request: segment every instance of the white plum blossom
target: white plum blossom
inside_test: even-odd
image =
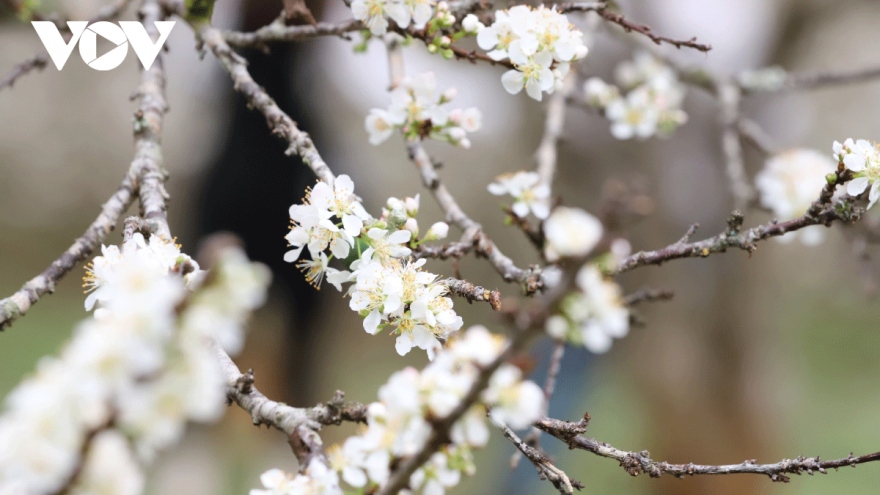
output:
[[[620,91],[618,87],[607,83],[600,78],[596,77],[590,77],[584,84],[584,93],[586,98],[586,102],[591,106],[597,108],[604,108],[620,98]]]
[[[248,313],[263,302],[269,277],[265,266],[252,264],[239,251],[223,251],[209,278],[172,242],[152,235],[148,241],[137,232],[119,248],[105,246],[87,269],[87,280],[101,292],[88,303],[96,312],[77,326],[72,337],[57,357],[44,357],[36,371],[9,394],[0,417],[0,493],[54,493],[60,491],[75,469],[82,469],[70,493],[101,493],[140,494],[144,483],[142,466],[153,459],[157,451],[178,442],[187,421],[215,421],[225,409],[226,383],[210,343],[214,341],[230,352],[240,349],[244,323]],[[79,459],[89,434],[94,434],[86,459]]]
[[[849,195],[854,196],[860,195],[870,187],[868,209],[872,207],[880,197],[880,152],[877,145],[862,139],[855,141],[848,139],[842,144],[835,141],[833,147],[835,157],[854,173],[854,178],[848,182],[846,190]]]
[[[478,29],[477,42],[481,49],[488,50],[488,56],[497,61],[509,59],[515,68],[502,75],[502,83],[505,90],[515,95],[524,89],[531,98],[541,101],[544,92],[550,94],[561,86],[563,78],[568,74],[571,62],[584,58],[588,51],[583,42],[583,34],[570,23],[565,15],[542,5],[534,9],[528,6],[518,5],[506,11],[496,11],[493,24],[489,26],[475,25],[476,18],[469,21],[470,27]]]
[[[350,7],[354,18],[363,22],[373,35],[380,36],[386,33],[388,26],[388,8],[393,3],[386,0],[353,0]]]
[[[339,485],[339,480],[336,471],[330,469],[318,460],[312,460],[304,474],[290,475],[279,469],[272,469],[265,472],[260,476],[260,480],[263,485],[263,489],[253,489],[249,491],[249,495],[344,495]]]
[[[371,259],[375,257],[381,260],[385,260],[407,256],[413,252],[406,245],[412,237],[412,233],[407,230],[397,230],[393,232],[378,228],[372,228],[367,232],[367,236],[371,241],[371,249],[370,256],[366,259]]]
[[[292,226],[285,238],[293,248],[285,254],[284,259],[288,262],[295,262],[300,256],[305,246],[314,260],[318,255],[329,247],[334,256],[343,259],[348,256],[356,236],[360,235],[365,223],[372,220],[355,195],[353,181],[346,175],[341,175],[335,179],[333,188],[324,182],[319,182],[307,193],[303,204],[292,205],[289,210]]]
[[[645,139],[654,135],[667,136],[678,127],[687,121],[687,116],[681,109],[686,91],[674,70],[648,52],[637,51],[632,61],[625,61],[618,65],[616,72],[617,83],[627,91],[624,95],[618,87],[607,83],[595,76],[587,80],[584,86],[584,93],[587,104],[603,112],[606,118],[612,121],[611,131],[613,136],[622,140],[635,138]]]
[[[330,469],[313,461],[306,473],[293,475],[276,469],[267,471],[259,478],[264,488],[251,490],[250,495],[335,495],[342,493],[337,483],[340,479],[360,493],[374,492],[387,483],[393,462],[419,452],[430,438],[432,427],[428,419],[445,417],[456,409],[479,377],[480,369],[495,360],[506,345],[504,337],[492,335],[485,327],[475,326],[452,339],[449,346],[439,352],[436,358],[421,371],[408,367],[392,374],[378,392],[379,401],[368,405],[366,415],[366,427],[357,434],[346,439],[342,445],[333,445],[326,450]],[[505,362],[494,372],[478,402],[453,424],[450,433],[451,444],[432,454],[428,461],[412,474],[407,493],[417,492],[425,495],[440,495],[459,484],[462,476],[475,473],[471,451],[487,445],[489,434],[486,411],[490,409],[493,419],[518,429],[527,427],[540,418],[544,405],[543,391],[533,382],[523,380],[520,368]]]
[[[836,170],[836,163],[830,158],[814,150],[806,149],[793,149],[776,154],[769,158],[764,167],[755,177],[755,184],[760,196],[760,200],[763,206],[769,209],[781,220],[789,220],[803,215],[816,199],[826,182],[826,175]],[[807,228],[776,238],[784,243],[798,237],[804,244],[813,245],[822,241],[824,229],[816,228]]]
[[[581,209],[561,206],[554,209],[543,225],[543,229],[545,236],[545,257],[552,262],[557,260],[561,257],[584,257],[598,244],[603,234],[603,228],[601,223],[597,218]]]
[[[295,222],[287,239],[296,248],[292,251],[297,257],[306,245],[313,259],[300,261],[297,266],[305,273],[306,280],[319,288],[324,279],[350,297],[349,307],[363,317],[363,329],[373,336],[387,328],[396,336],[395,349],[402,356],[416,348],[424,349],[431,360],[441,348],[442,343],[461,328],[463,321],[455,312],[446,286],[438,282],[438,276],[423,269],[426,259],[414,261],[410,258],[413,248],[424,242],[442,239],[448,235],[449,226],[444,222],[435,222],[422,239],[417,239],[419,228],[415,218],[419,209],[419,196],[403,199],[389,198],[379,220],[370,217],[353,195],[354,186],[346,175],[336,178],[334,188],[318,183],[306,198],[306,203],[290,207]],[[344,252],[347,258],[336,252],[328,237],[351,247]],[[329,248],[334,257],[347,264],[347,269],[338,269],[330,266],[332,258],[324,251]],[[332,221],[334,217],[342,220],[339,224]],[[293,257],[289,251],[284,259]]]
[[[611,132],[615,138],[623,140],[634,138],[645,139],[655,134],[659,121],[660,113],[653,103],[649,90],[645,88],[638,88],[629,92],[625,97],[614,100],[605,108],[605,116],[612,121]]]
[[[369,135],[369,144],[376,145],[380,144],[392,136],[397,127],[402,125],[406,120],[404,115],[398,112],[393,114],[387,110],[375,108],[370,111],[365,121],[365,128]]]
[[[447,110],[443,107],[455,97],[455,91],[451,89],[439,94],[436,87],[436,79],[433,72],[427,72],[414,77],[406,77],[391,93],[391,106],[387,109],[372,109],[365,121],[365,127],[370,137],[370,143],[374,145],[380,144],[389,138],[399,128],[407,139],[420,139],[429,138],[447,142],[454,145],[468,148],[471,144],[466,134],[478,131],[481,126],[482,116],[479,110],[475,108]]]
[[[510,194],[515,200],[511,208],[517,216],[523,218],[527,216],[530,210],[538,219],[546,219],[550,213],[549,200],[551,191],[549,185],[542,183],[539,175],[535,172],[520,171],[512,174],[505,174],[497,177],[495,181],[488,186],[488,191],[494,195]]]
[[[488,403],[494,404],[490,412],[493,419],[507,425],[513,429],[523,429],[528,427],[535,419],[541,415],[544,401],[544,392],[532,381],[522,381],[521,370],[513,365],[505,365],[493,374],[489,386],[483,396],[484,400]]]
[[[524,54],[520,46],[516,45],[511,47],[509,57],[518,68],[509,70],[502,75],[502,83],[506,91],[511,94],[517,94],[525,88],[527,95],[540,102],[544,92],[550,93],[555,84],[554,74],[550,67],[553,61],[551,54],[545,51],[529,57]]]
[[[405,29],[412,23],[416,29],[423,29],[428,22],[433,16],[436,3],[434,0],[354,0],[350,5],[354,18],[363,22],[373,36],[382,36],[388,31],[388,18],[392,19],[400,28]]]
[[[563,315],[555,315],[548,319],[545,327],[548,334],[558,340],[567,340],[584,345],[590,352],[603,353],[609,351],[614,338],[624,338],[629,331],[629,312],[622,302],[620,287],[612,281],[606,280],[595,265],[586,264],[579,271],[576,277],[576,284],[579,290],[566,296],[561,306]]]
[[[435,452],[423,466],[414,472],[410,479],[410,487],[415,490],[421,490],[423,494],[430,495],[444,495],[447,489],[453,488],[459,484],[461,477],[461,471],[451,468],[447,454],[440,452]]]

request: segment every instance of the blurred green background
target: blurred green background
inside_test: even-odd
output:
[[[862,287],[866,267],[854,261],[842,226],[833,227],[821,247],[765,242],[752,257],[740,252],[643,268],[620,278],[627,293],[644,285],[676,291],[673,301],[638,307],[644,325],[599,358],[570,349],[551,415],[574,420],[590,412],[589,435],[626,450],[648,450],[658,461],[705,463],[773,462],[798,455],[834,458],[880,450],[880,335],[876,329],[880,308]],[[132,157],[130,95],[137,83],[137,62],[131,55],[121,69],[106,73],[92,71],[73,56],[61,74],[52,65],[0,94],[0,295],[9,295],[47,266],[96,216],[102,203],[115,190]],[[719,233],[731,208],[720,155],[714,103],[693,89],[685,105],[691,121],[666,140],[615,142],[604,120],[572,107],[560,152],[560,175],[555,192],[567,202],[595,210],[608,179],[643,185],[654,199],[654,214],[625,230],[635,249],[655,248],[677,240],[692,222],[703,224],[696,237]],[[715,48],[707,55],[681,52],[683,58],[726,74],[776,63],[791,70],[846,69],[878,63],[880,3],[869,0],[838,2],[791,0],[635,0],[619,3],[628,16],[673,37],[697,37]],[[396,356],[391,338],[366,336],[359,319],[331,287],[306,297],[293,265],[277,265],[271,302],[252,320],[247,349],[237,360],[242,368],[254,368],[261,390],[300,407],[330,398],[339,388],[352,400],[371,401],[389,374],[405,365],[423,366],[424,355]],[[377,148],[369,146],[362,122],[371,107],[387,106],[387,69],[380,44],[357,56],[345,40],[328,39],[309,42],[260,63],[302,120],[335,172],[351,174],[369,210],[377,212],[387,197],[424,192],[401,142],[393,139]],[[195,252],[213,213],[263,227],[283,254],[286,208],[268,207],[258,189],[229,199],[228,210],[214,211],[203,198],[228,194],[212,189],[232,141],[243,139],[236,123],[244,107],[211,57],[199,63],[191,32],[180,23],[171,35],[167,60],[169,112],[163,146],[171,180],[170,221],[186,252]],[[500,86],[500,69],[439,60],[414,46],[405,53],[408,73],[435,69],[442,86],[458,86],[457,106],[478,105],[484,112],[484,130],[474,135],[469,152],[435,144],[429,150],[445,163],[440,173],[460,202],[521,265],[536,261],[525,238],[501,224],[503,215],[484,187],[500,172],[530,168],[543,123],[542,107],[526,98],[508,96]],[[246,414],[232,407],[219,425],[197,426],[151,470],[149,493],[240,494],[258,485],[257,475],[269,467],[296,468],[283,435],[252,427]],[[586,483],[585,494],[870,494],[880,486],[880,466],[870,464],[777,485],[762,477],[631,478],[613,461],[572,450],[546,438],[543,443],[569,475]],[[781,147],[811,147],[830,154],[831,141],[848,137],[874,139],[880,134],[880,82],[747,100],[745,107]],[[0,338],[0,394],[5,395],[45,354],[57,351],[84,313],[79,267]],[[477,454],[478,476],[465,481],[454,493],[554,494],[526,462],[511,476],[507,462],[514,448],[496,434],[489,449]],[[297,201],[310,178],[289,159],[267,165],[260,156],[239,151],[234,161],[248,175],[283,174],[281,205]],[[41,48],[32,28],[7,15],[0,26],[0,68],[4,72]],[[277,15],[280,1],[219,1],[214,21],[224,27],[252,27]],[[630,55],[632,48],[602,27],[582,72],[609,78],[615,64]],[[462,276],[513,297],[516,293],[481,260],[462,261]],[[71,0],[45,3],[42,9],[66,11],[71,19],[87,19],[103,2]],[[467,325],[481,323],[501,329],[488,307],[455,302]],[[443,217],[430,196],[424,196],[420,216],[423,229]],[[328,20],[348,16],[341,1],[312,6]],[[352,426],[325,429],[328,445],[355,431]],[[760,168],[764,157],[746,148],[750,176]],[[536,362],[546,361],[551,348],[544,342],[532,351]],[[770,220],[765,213],[748,213],[747,226]],[[452,274],[450,263],[431,262],[431,270]]]

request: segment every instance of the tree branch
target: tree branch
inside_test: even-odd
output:
[[[276,428],[289,436],[296,433],[297,428],[303,426],[313,429],[320,429],[321,425],[338,425],[345,421],[352,422],[365,422],[367,406],[357,403],[344,403],[344,394],[338,390],[332,401],[309,408],[296,408],[283,403],[270,400],[254,386],[254,375],[252,369],[243,375],[236,365],[215,340],[208,343],[218,359],[226,381],[227,397],[230,403],[235,403],[250,414],[254,425],[264,425]]]
[[[421,174],[423,183],[431,192],[447,215],[447,219],[459,226],[465,232],[461,242],[465,244],[472,244],[477,255],[487,258],[501,276],[508,282],[516,281],[522,283],[525,294],[533,294],[543,287],[543,281],[540,268],[536,265],[524,270],[517,267],[510,258],[503,254],[491,239],[482,231],[482,226],[473,220],[465,214],[447,188],[440,180],[437,174],[432,160],[422,145],[419,141],[408,141],[407,145],[410,159],[414,162]]]
[[[557,149],[565,124],[566,101],[573,91],[575,84],[574,74],[570,74],[564,79],[562,88],[551,95],[547,106],[543,137],[534,155],[537,166],[536,170],[540,177],[542,183],[551,187],[556,170],[558,153]]]
[[[352,19],[335,23],[320,22],[314,25],[308,25],[286,26],[280,18],[271,23],[252,32],[223,31],[222,35],[225,41],[231,46],[239,48],[265,48],[271,43],[300,41],[325,36],[341,36],[348,33],[365,29],[360,21]]]
[[[773,464],[757,464],[751,460],[739,464],[723,465],[673,464],[652,460],[647,451],[636,452],[624,451],[594,439],[582,436],[586,430],[587,420],[574,423],[552,419],[543,419],[534,424],[540,429],[564,442],[572,449],[586,450],[599,456],[617,460],[625,471],[634,477],[642,473],[655,478],[666,474],[680,477],[698,475],[753,474],[767,475],[774,482],[788,482],[791,474],[799,475],[805,473],[812,475],[816,472],[826,475],[828,470],[880,460],[880,452],[856,457],[852,454],[844,458],[822,462],[819,457],[786,459]]]
[[[655,34],[649,26],[635,23],[626,19],[623,15],[610,11],[606,2],[585,2],[581,3],[563,3],[558,6],[560,12],[587,11],[595,12],[608,22],[619,25],[626,32],[636,32],[643,35],[659,46],[664,43],[672,45],[679,49],[683,47],[691,48],[703,52],[707,52],[712,49],[711,45],[698,43],[696,37],[686,40],[679,40]]]
[[[688,242],[688,235],[677,242],[659,250],[635,253],[624,259],[613,273],[618,274],[646,265],[659,265],[670,260],[691,257],[706,257],[714,253],[725,252],[729,248],[737,248],[752,253],[757,249],[756,242],[775,237],[813,225],[830,225],[835,221],[850,223],[860,220],[863,209],[853,205],[851,199],[845,198],[831,204],[831,200],[837,185],[845,183],[851,177],[848,172],[837,172],[835,181],[827,183],[819,197],[804,215],[798,218],[782,222],[774,220],[766,224],[742,231],[743,215],[738,211],[734,211],[728,220],[728,227],[725,232],[699,242]],[[693,227],[688,233],[692,234]]]
[[[7,328],[18,318],[26,314],[30,307],[38,301],[42,295],[54,292],[55,286],[70,270],[93,253],[106,237],[115,227],[120,216],[133,202],[136,189],[135,178],[130,172],[117,190],[102,207],[101,212],[84,233],[66,251],[39,275],[28,281],[16,293],[0,301],[0,330]]]
[[[151,232],[171,241],[171,235],[167,220],[166,201],[169,197],[164,185],[168,174],[163,167],[163,159],[161,145],[163,118],[168,109],[165,97],[165,80],[163,59],[161,51],[150,68],[142,72],[140,84],[133,98],[139,99],[139,106],[134,116],[135,157],[130,168],[137,170],[140,181],[139,192],[142,214]],[[159,35],[154,22],[164,19],[164,13],[157,1],[145,1],[138,12],[150,38],[158,39]]]
[[[320,180],[332,185],[335,177],[321,156],[307,133],[299,129],[297,125],[253,79],[247,69],[247,61],[234,52],[225,41],[222,33],[208,24],[194,26],[201,42],[209,48],[231,76],[235,90],[243,94],[250,105],[263,113],[273,134],[286,141],[289,146],[286,151],[287,155],[297,154],[305,164],[309,166]]]
[[[585,486],[577,480],[570,479],[565,472],[555,466],[552,462],[546,455],[519,438],[508,426],[496,420],[490,416],[490,420],[501,430],[503,435],[511,441],[517,448],[536,468],[542,480],[549,480],[557,489],[562,494],[572,494],[575,487],[580,490]]]
[[[731,82],[723,82],[718,87],[718,100],[720,108],[720,122],[722,126],[721,139],[726,171],[734,201],[735,208],[743,210],[751,203],[754,196],[754,192],[750,184],[746,173],[738,125],[739,121],[741,93],[739,88]]]
[[[488,302],[494,311],[501,311],[501,293],[497,290],[490,290],[480,286],[476,286],[467,281],[454,278],[447,278],[439,283],[447,287],[450,293],[464,298],[470,303],[477,301]]]

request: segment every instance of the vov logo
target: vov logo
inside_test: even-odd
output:
[[[150,68],[168,37],[176,21],[158,21],[154,24],[160,35],[154,44],[142,23],[133,21],[120,21],[118,25],[110,22],[102,21],[89,25],[87,21],[68,21],[67,24],[72,34],[70,41],[65,42],[57,26],[52,21],[32,21],[33,26],[58,70],[63,68],[71,54],[75,45],[79,44],[79,53],[85,63],[93,69],[101,71],[111,70],[119,66],[127,56],[129,43],[146,70]],[[102,56],[97,57],[97,35],[117,45]]]

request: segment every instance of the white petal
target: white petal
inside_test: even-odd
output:
[[[518,217],[523,218],[527,216],[529,211],[529,205],[522,201],[516,201],[512,206],[513,211]]]
[[[382,318],[381,314],[377,310],[373,310],[365,319],[363,325],[366,332],[375,335],[378,331],[378,327],[381,322]]]
[[[411,339],[408,335],[402,334],[396,338],[395,348],[399,355],[403,356],[409,353],[413,346],[413,343]]]
[[[477,42],[479,47],[484,50],[489,50],[495,47],[498,43],[498,37],[497,33],[494,28],[490,26],[484,29],[480,30],[477,36]]]
[[[296,261],[300,256],[304,246],[300,246],[297,248],[289,251],[285,253],[284,257],[284,261],[290,263]],[[91,308],[86,308],[89,309]]]
[[[868,178],[864,177],[858,177],[847,183],[847,193],[852,196],[857,196],[863,193],[868,186],[869,182]]]
[[[856,172],[861,171],[865,169],[865,156],[860,154],[849,154],[844,157],[843,161],[845,166],[850,170]]]
[[[398,230],[393,233],[388,237],[388,241],[393,244],[402,244],[410,241],[412,234],[409,230]]]
[[[502,83],[506,91],[511,94],[517,94],[522,90],[524,83],[524,78],[522,73],[516,70],[509,70],[502,75]]]
[[[360,232],[363,227],[363,220],[354,215],[345,214],[342,218],[342,221],[344,228],[349,235],[356,237],[360,234]]]

